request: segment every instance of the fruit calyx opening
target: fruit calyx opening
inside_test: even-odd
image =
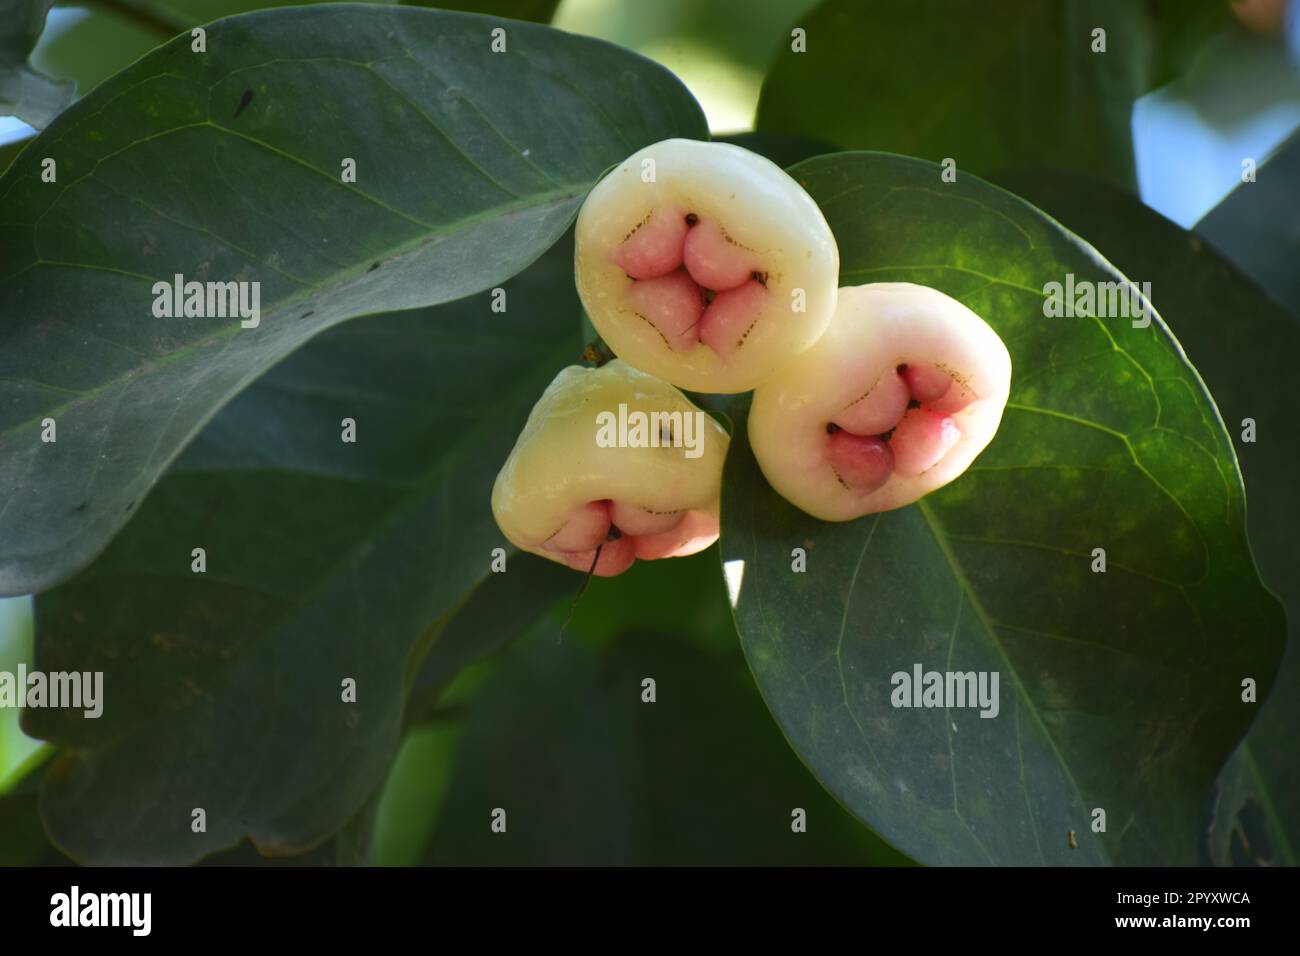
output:
[[[660,209],[650,213],[612,253],[613,260],[631,280],[627,295],[633,311],[654,326],[670,349],[686,353],[704,343],[726,362],[744,342],[767,301],[769,273],[755,252],[741,245],[716,221],[692,212],[671,212]]]
[[[580,506],[570,513],[564,524],[541,545],[543,549],[561,556],[570,567],[600,576],[614,576],[625,570],[637,559],[655,559],[670,556],[699,533],[699,528],[688,521],[688,510],[659,511],[610,499],[598,499]]]
[[[962,436],[953,414],[970,404],[974,397],[945,370],[934,365],[903,362],[881,378],[866,394],[851,404],[824,427],[827,434],[826,459],[838,479],[846,488],[864,493],[875,492],[893,476],[916,477],[935,467]]]

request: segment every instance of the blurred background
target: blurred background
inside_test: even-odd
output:
[[[458,863],[908,863],[844,811],[799,763],[760,698],[740,650],[713,551],[690,559],[639,566],[639,573],[593,583],[560,637],[570,607],[562,602],[506,649],[462,673],[435,704],[418,712],[374,816],[373,861],[383,864]],[[1251,29],[1229,19],[1197,48],[1185,70],[1137,100],[1130,117],[1140,197],[1145,203],[1185,228],[1203,221],[1241,182],[1243,157],[1262,167],[1282,149],[1287,169],[1298,161],[1293,133],[1300,124],[1300,4],[1285,11],[1280,0],[1241,0],[1236,13]],[[817,13],[815,0],[472,0],[437,5],[537,20],[630,47],[674,70],[701,102],[715,135],[752,130],[765,77],[797,26]],[[74,81],[79,96],[180,31],[220,17],[284,3],[249,0],[99,0],[55,5],[31,62],[55,78]],[[21,734],[15,709],[0,712],[0,862],[58,862],[62,857],[38,837],[33,772],[48,757],[47,748]],[[1300,249],[1300,213],[1294,175],[1278,178],[1255,202],[1294,211],[1245,233],[1231,224],[1253,214],[1248,206],[1220,211],[1228,257],[1245,262],[1264,244]],[[32,660],[31,598],[0,599],[0,671]],[[515,805],[547,818],[546,836],[494,842],[482,824],[482,806]],[[681,698],[652,721],[627,689],[645,677],[652,648],[655,676]],[[1294,254],[1270,274],[1256,274],[1271,294],[1292,309],[1299,300]],[[0,171],[35,132],[16,117],[0,117]],[[809,832],[796,838],[788,823],[794,806],[808,810]],[[344,860],[346,848],[332,844],[298,862]],[[257,862],[247,846],[216,862]],[[994,19],[1001,4],[985,4]]]
[[[1138,100],[1132,121],[1143,201],[1176,222],[1190,227],[1239,183],[1240,157],[1267,158],[1300,124],[1300,16],[1282,16],[1283,0],[1240,0],[1241,16],[1265,31],[1225,30],[1201,51],[1193,70]],[[789,43],[790,31],[818,6],[818,0],[506,0],[462,0],[458,2],[417,4],[547,21],[566,31],[603,38],[637,51],[674,71],[700,100],[715,134],[751,130],[764,77],[775,56]],[[178,31],[228,15],[292,3],[261,0],[109,0],[55,5],[32,59],[35,66],[57,78],[74,80],[80,96]],[[0,147],[32,136],[32,129],[14,118],[0,118]],[[1275,28],[1282,37],[1279,43],[1266,35]],[[7,165],[10,153],[0,153],[0,166]]]

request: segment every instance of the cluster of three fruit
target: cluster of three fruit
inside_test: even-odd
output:
[[[603,576],[621,573],[635,561],[694,553],[717,539],[721,472],[729,440],[724,430],[677,389],[713,394],[755,390],[747,429],[765,478],[789,501],[818,518],[839,521],[905,505],[959,476],[994,436],[1010,389],[1010,358],[995,332],[963,304],[929,287],[891,282],[838,289],[839,255],[834,235],[814,200],[777,165],[738,146],[672,139],[636,152],[595,186],[578,214],[574,276],[586,313],[618,358],[597,369],[564,368],[539,400],[493,488],[493,513],[505,537],[521,549]],[[617,441],[601,440],[602,416],[618,415]],[[682,441],[694,427],[693,454]]]

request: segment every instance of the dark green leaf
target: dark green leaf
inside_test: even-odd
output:
[[[1246,542],[1244,496],[1230,441],[1200,381],[1158,318],[1138,329],[1126,318],[1047,318],[1043,288],[1052,281],[1124,281],[1095,251],[1026,203],[969,175],[945,185],[937,166],[918,160],[861,152],[814,159],[790,170],[819,202],[840,244],[843,285],[880,281],[924,282],[964,301],[994,327],[1012,351],[1012,394],[998,437],[962,478],[911,507],[842,524],[818,523],[784,502],[762,480],[738,426],[724,479],[722,551],[740,591],[736,614],[747,655],[770,707],[804,760],[845,804],[900,849],[928,863],[1195,863],[1205,798],[1216,773],[1250,722],[1254,707],[1240,701],[1241,678],[1252,675],[1267,692],[1281,656],[1283,623],[1278,603],[1260,585]],[[891,675],[923,670],[1000,673],[1000,713],[984,720],[977,709],[894,709]],[[808,572],[791,573],[791,549],[806,548]],[[1107,572],[1091,572],[1094,548],[1106,549]],[[1106,833],[1091,831],[1095,808],[1106,811]]]
[[[960,169],[982,174],[1014,164],[1044,164],[1091,171],[1128,185],[1136,179],[1129,126],[1132,106],[1137,97],[1170,78],[1211,30],[1230,21],[1222,0],[1164,0],[1155,4],[1121,0],[1000,0],[995,11],[983,0],[829,0],[795,25],[806,30],[806,52],[794,52],[787,43],[764,85],[755,126],[761,131],[797,133],[829,140],[844,148],[885,150],[940,161],[952,157]],[[1094,29],[1105,29],[1106,52],[1093,53]]]
[[[1066,174],[1024,173],[999,177],[1002,184],[1037,204],[1080,235],[1104,248],[1108,257],[1129,276],[1151,284],[1153,300],[1208,385],[1234,438],[1248,493],[1250,539],[1263,580],[1286,602],[1290,643],[1274,689],[1232,761],[1221,774],[1215,802],[1217,817],[1209,835],[1211,857],[1219,863],[1260,861],[1296,865],[1300,839],[1300,767],[1295,758],[1295,738],[1300,729],[1300,585],[1295,572],[1300,565],[1300,548],[1295,535],[1300,519],[1295,486],[1300,460],[1294,439],[1291,382],[1294,361],[1300,354],[1300,330],[1289,316],[1202,239],[1160,216],[1136,199],[1102,184]],[[1240,441],[1247,418],[1255,423],[1255,441]],[[1267,223],[1259,207],[1257,225]]]
[[[335,832],[379,788],[398,743],[408,677],[442,624],[489,573],[493,547],[505,546],[489,512],[490,486],[531,406],[554,373],[581,349],[573,317],[579,308],[572,280],[572,244],[566,240],[505,288],[507,312],[493,313],[490,292],[439,308],[360,320],[330,330],[252,385],[214,420],[171,469],[128,527],[87,570],[37,600],[36,665],[45,671],[104,671],[104,714],[95,721],[66,710],[27,710],[28,730],[71,747],[46,778],[42,810],[55,841],[82,862],[182,863],[231,846],[246,835],[266,853],[301,852]],[[207,833],[190,832],[190,812],[198,806],[207,810]],[[207,573],[191,573],[191,549],[206,548]],[[357,681],[357,703],[340,702],[345,678]],[[356,443],[339,440],[345,417],[356,422]]]
[[[191,29],[225,17],[276,7],[304,5],[298,0],[117,0],[110,2],[92,1],[81,8],[71,26],[43,37],[32,61],[51,76],[75,81],[79,94],[83,96],[100,83],[127,67],[161,43]],[[357,0],[316,0],[329,3],[352,2]],[[386,4],[392,0],[373,0]]]
[[[855,821],[805,772],[769,720],[734,644],[710,652],[676,633],[625,631],[598,651],[586,640],[555,641],[550,626],[543,626],[512,650],[472,704],[426,862],[455,865],[693,865],[887,864],[908,862]],[[506,833],[491,832],[492,811],[506,810]],[[642,702],[643,679],[655,679],[656,702]],[[792,832],[792,812],[806,812],[807,833]],[[701,574],[716,574],[716,562],[691,561]]]
[[[1273,693],[1247,737],[1219,774],[1206,831],[1206,855],[1209,861],[1219,866],[1296,866],[1296,789],[1300,784],[1295,758],[1295,743],[1298,724],[1295,700],[1300,687],[1300,656],[1296,651],[1293,637]],[[1294,610],[1294,604],[1288,602],[1288,610]]]
[[[20,140],[0,146],[0,173],[3,173],[18,155],[26,146],[29,140]]]
[[[68,110],[0,178],[0,458],[0,594],[47,588],[90,560],[115,533],[164,468],[220,406],[275,362],[323,329],[353,316],[447,302],[501,283],[555,242],[599,173],[641,146],[671,136],[706,136],[702,115],[682,85],[662,68],[617,47],[530,24],[410,8],[330,6],[267,11],[220,21],[207,28],[207,53],[193,53],[187,35],[156,50]],[[154,284],[177,274],[189,281],[260,281],[261,325],[243,329],[238,318],[154,318]],[[57,160],[57,184],[39,180],[43,156]],[[491,52],[492,28],[507,29],[507,53]],[[46,417],[57,422],[57,444],[40,440]],[[339,178],[345,158],[356,159],[356,184]]]
[[[569,569],[553,562],[516,552],[509,557],[506,573],[492,573],[475,591],[440,633],[423,664],[412,690],[408,721],[417,723],[436,715],[441,694],[455,677],[467,667],[500,650],[534,624],[540,616],[565,597],[575,596],[583,580]]]

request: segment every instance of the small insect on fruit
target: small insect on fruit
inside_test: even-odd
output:
[[[907,505],[960,476],[995,435],[1009,395],[1011,364],[1007,349],[995,332],[965,305],[932,288],[904,283],[881,283],[841,289],[835,316],[824,337],[755,391],[748,424],[750,442],[763,473],[778,492],[802,510],[823,520],[842,521]]]
[[[636,561],[694,554],[717,540],[721,472],[730,438],[722,427],[672,386],[617,359],[597,369],[571,366],[562,370],[541,396],[496,480],[492,496],[492,511],[502,533],[518,548],[602,577],[620,574]]]
[[[595,186],[582,207],[576,225],[575,278],[583,304],[599,334],[623,360],[680,387],[707,393],[732,393],[753,389],[784,361],[812,345],[825,329],[834,310],[839,263],[836,242],[817,204],[789,175],[765,158],[731,144],[674,139],[649,146],[630,157]]]

